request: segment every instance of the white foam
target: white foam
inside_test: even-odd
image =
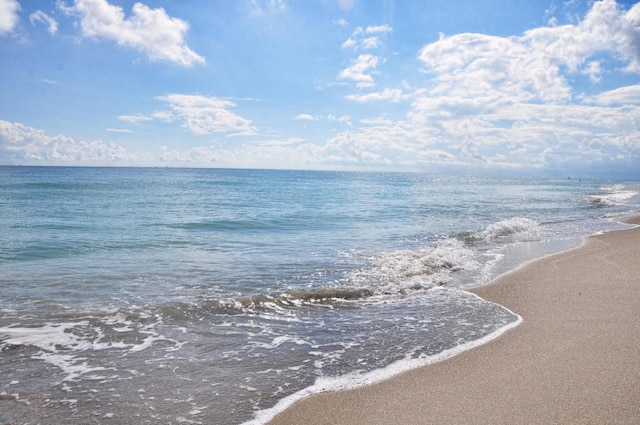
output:
[[[513,218],[497,222],[490,225],[483,231],[475,236],[481,239],[490,240],[497,238],[518,235],[533,235],[539,232],[540,225],[536,222],[530,219],[521,217],[515,217]]]
[[[594,205],[600,207],[611,207],[621,205],[639,193],[635,190],[631,190],[630,188],[620,184],[616,185],[601,187],[602,193],[587,195],[586,194],[585,199]]]
[[[453,279],[452,273],[463,270],[477,270],[481,265],[475,260],[475,252],[459,240],[450,238],[440,241],[435,245],[412,250],[399,250],[381,253],[370,258],[373,267],[352,272],[350,278],[354,283],[368,286],[377,294],[389,294],[402,292],[411,289],[427,289],[434,286],[448,283]]]
[[[73,381],[86,374],[93,372],[106,370],[106,368],[97,366],[92,367],[88,365],[85,358],[67,354],[53,353],[41,351],[39,354],[33,356],[32,358],[42,360],[61,369],[65,375],[62,382]]]
[[[621,191],[618,192],[586,196],[587,200],[593,204],[600,207],[611,207],[621,205],[626,201],[636,195],[636,192],[628,191]]]
[[[141,351],[151,346],[154,341],[166,339],[147,327],[139,332],[148,335],[139,343],[126,343],[122,341],[112,342],[102,342],[105,336],[103,331],[97,326],[92,326],[88,320],[83,320],[77,322],[55,323],[47,323],[39,327],[19,327],[9,326],[0,328],[0,348],[6,346],[33,346],[45,351],[54,352],[60,349],[73,351],[100,350],[116,348],[129,350],[131,352]],[[121,328],[117,328],[118,332],[124,332]]]
[[[13,346],[33,346],[45,351],[55,352],[58,347],[74,350],[85,350],[91,346],[90,342],[71,332],[71,330],[77,327],[86,327],[90,323],[87,321],[80,321],[82,322],[68,323],[46,324],[37,328],[13,327],[0,327],[0,347]]]
[[[621,184],[613,184],[615,185],[599,187],[601,188],[599,189],[606,192],[612,192],[624,190],[625,186]]]
[[[121,313],[103,318],[96,324],[87,319],[74,322],[46,323],[38,327],[24,327],[14,326],[0,327],[0,350],[10,346],[30,346],[41,350],[30,358],[42,360],[61,369],[65,375],[63,381],[72,381],[91,372],[106,370],[102,367],[88,365],[85,357],[80,357],[77,353],[114,349],[123,351],[127,353],[135,353],[151,347],[155,341],[168,340],[153,330],[151,325],[138,330],[139,334],[146,335],[142,340],[131,343],[123,341],[104,341],[105,335],[101,326],[115,327],[116,332],[120,333],[129,332],[134,330],[133,322],[128,321]],[[96,380],[104,377],[95,377]]]
[[[425,366],[448,359],[466,351],[484,344],[498,337],[507,331],[519,325],[524,319],[512,312],[518,319],[482,338],[464,343],[431,356],[424,355],[414,358],[409,354],[403,359],[395,362],[384,368],[364,373],[355,372],[338,377],[319,377],[314,384],[281,400],[274,407],[256,412],[253,419],[246,422],[242,425],[264,425],[298,401],[318,393],[348,390],[374,384],[391,378],[405,372]]]

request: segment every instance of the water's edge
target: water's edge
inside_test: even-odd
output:
[[[298,402],[314,395],[322,393],[354,390],[363,387],[377,384],[414,370],[447,360],[465,352],[486,344],[494,340],[523,323],[525,319],[518,314],[503,306],[487,300],[474,293],[474,289],[480,288],[497,284],[502,277],[516,272],[533,263],[571,251],[582,248],[587,242],[589,238],[605,233],[630,230],[640,225],[626,222],[625,220],[634,217],[640,218],[640,215],[619,217],[616,221],[629,227],[598,232],[582,237],[562,240],[529,242],[522,244],[504,247],[503,251],[522,250],[526,244],[535,245],[552,245],[551,250],[546,250],[536,257],[517,260],[504,262],[500,272],[494,273],[490,279],[477,285],[458,290],[472,295],[483,301],[500,307],[517,317],[517,320],[502,327],[483,337],[443,351],[435,355],[399,360],[381,369],[377,369],[363,374],[349,374],[341,377],[320,379],[312,385],[297,392],[281,400],[274,407],[256,412],[253,419],[245,422],[241,425],[265,425]],[[504,264],[511,265],[505,270]],[[505,257],[510,258],[508,252]]]

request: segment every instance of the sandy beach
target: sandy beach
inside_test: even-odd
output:
[[[500,277],[490,284],[473,290],[479,296],[502,305],[522,316],[524,323],[495,340],[445,361],[424,367],[371,386],[349,391],[319,394],[299,402],[273,420],[272,424],[610,424],[640,424],[640,228],[589,237],[579,248],[535,261]]]

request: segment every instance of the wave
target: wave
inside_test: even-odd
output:
[[[510,219],[501,221],[490,225],[483,231],[476,235],[477,239],[490,240],[517,235],[534,235],[539,232],[540,226],[536,221],[527,218],[515,217]]]
[[[480,265],[476,260],[474,251],[462,241],[450,238],[438,242],[433,246],[429,246],[416,249],[399,250],[380,253],[369,257],[370,267],[354,271],[348,276],[348,280],[358,285],[368,287],[377,295],[404,294],[409,290],[420,290],[444,285],[452,281],[455,273],[462,271],[476,270]]]
[[[297,402],[315,394],[356,389],[390,379],[408,371],[446,360],[459,354],[487,343],[497,338],[506,332],[520,325],[523,321],[522,317],[505,308],[501,307],[516,319],[506,323],[491,332],[476,339],[462,342],[450,348],[445,349],[437,353],[414,356],[410,354],[383,367],[369,371],[357,370],[338,376],[319,376],[313,384],[294,393],[278,401],[274,406],[254,412],[253,418],[244,422],[242,425],[263,425],[269,422]],[[468,295],[479,298],[474,295]]]
[[[227,299],[216,299],[204,300],[194,303],[178,302],[160,306],[160,315],[167,319],[189,320],[209,317],[213,314],[228,315],[280,311],[294,309],[307,306],[326,305],[334,305],[350,301],[363,300],[375,295],[371,289],[363,287],[320,287],[316,288],[292,289],[280,293],[270,294],[256,294]]]
[[[624,205],[624,203],[634,196],[638,194],[637,190],[632,190],[626,186],[618,184],[618,185],[600,187],[601,193],[584,195],[584,199],[597,208],[606,208]]]
[[[539,234],[540,226],[537,222],[526,218],[516,217],[489,225],[485,230],[460,238],[446,238],[429,245],[416,248],[386,251],[365,255],[357,255],[365,264],[348,272],[328,286],[290,289],[277,293],[266,293],[254,294],[227,299],[204,300],[193,305],[176,305],[166,306],[167,311],[172,310],[171,315],[209,314],[213,313],[230,314],[244,313],[251,311],[287,309],[320,304],[333,305],[345,302],[358,301],[389,296],[406,295],[413,291],[422,291],[452,283],[462,274],[480,271],[484,266],[478,254],[477,243],[481,241],[490,241],[494,243],[498,240],[510,242],[519,237]]]
[[[475,233],[470,232],[458,234],[457,238],[467,243],[472,244],[480,242],[496,242],[500,240],[519,238],[518,237],[534,236],[540,233],[541,226],[537,221],[522,217],[515,217],[497,222],[489,225],[483,230]]]

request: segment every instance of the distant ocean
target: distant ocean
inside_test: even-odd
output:
[[[626,227],[614,220],[640,207],[639,183],[615,180],[512,178],[421,174],[199,169],[0,167],[0,423],[27,424],[220,424],[263,423],[297,399],[314,392],[363,385],[438,360],[487,341],[520,322],[517,314],[465,291],[533,258],[579,245],[583,236]]]

